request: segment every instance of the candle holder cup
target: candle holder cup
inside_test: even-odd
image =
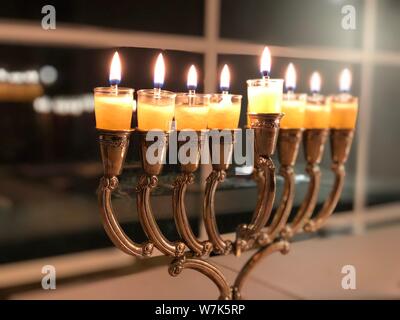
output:
[[[104,176],[110,178],[120,175],[122,171],[126,156],[127,151],[129,146],[129,141],[132,130],[128,130],[114,131],[110,130],[98,129],[99,138],[99,142],[103,166]]]

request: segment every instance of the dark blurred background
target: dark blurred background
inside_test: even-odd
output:
[[[346,66],[353,72],[353,94],[361,97],[357,135],[348,164],[346,187],[337,211],[349,215],[348,224],[353,227],[352,215],[368,217],[367,207],[395,203],[400,200],[400,175],[398,146],[400,109],[397,96],[400,79],[400,2],[392,0],[301,0],[266,1],[262,0],[218,0],[89,1],[30,1],[14,0],[2,3],[0,13],[0,115],[0,264],[111,246],[110,242],[103,231],[97,211],[96,190],[102,171],[99,155],[91,95],[94,87],[107,85],[109,64],[114,50],[119,49],[123,67],[123,85],[138,89],[151,87],[154,62],[158,52],[163,49],[167,68],[165,89],[184,92],[188,67],[194,63],[199,71],[200,91],[217,91],[219,75],[222,65],[228,63],[231,70],[231,92],[244,95],[240,125],[244,125],[247,100],[245,80],[258,77],[259,56],[264,45],[270,45],[273,57],[272,76],[283,78],[287,63],[294,62],[298,75],[298,92],[307,92],[310,74],[319,69],[323,79],[323,94],[337,93],[338,73]],[[217,196],[220,230],[232,233],[238,223],[246,221],[251,214],[256,196],[255,184],[248,177],[236,176],[234,167]],[[134,195],[135,177],[140,170],[133,142],[115,204],[127,233],[139,241],[145,239],[136,218]],[[175,168],[168,168],[164,174],[153,202],[163,230],[172,240],[177,237],[171,217],[170,193]],[[200,232],[201,184],[196,184],[187,200],[195,232]],[[53,5],[56,10],[56,30],[43,30],[41,26],[43,5]],[[341,7],[352,5],[356,13],[356,30],[343,30]],[[307,182],[304,172],[304,162],[300,153],[297,184],[296,208],[302,200]],[[323,163],[324,177],[319,203],[325,198],[330,189],[332,178],[329,172],[329,152]]]

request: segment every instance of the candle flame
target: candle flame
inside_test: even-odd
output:
[[[157,58],[154,71],[154,85],[156,88],[160,88],[162,87],[164,83],[165,73],[165,66],[163,57],[161,53],[160,53]]]
[[[341,72],[339,84],[340,91],[345,92],[351,91],[350,90],[352,81],[352,77],[351,73],[349,69],[346,68]]]
[[[222,70],[220,77],[220,85],[221,91],[225,92],[229,91],[230,83],[230,74],[228,65],[225,64]]]
[[[110,69],[109,77],[109,81],[111,85],[117,85],[120,83],[121,79],[121,63],[118,52],[116,51],[114,54],[111,64]]]
[[[188,73],[187,82],[187,88],[190,90],[195,90],[197,87],[197,73],[196,69],[194,65],[191,65],[191,66]]]
[[[294,90],[296,87],[296,71],[293,64],[291,63],[290,63],[287,68],[285,79],[285,82],[287,90],[294,91]]]
[[[261,58],[260,67],[260,71],[263,76],[268,76],[270,72],[271,68],[271,55],[270,51],[268,47],[265,47],[262,54]]]
[[[321,77],[319,73],[317,72],[313,72],[312,77],[311,75],[310,86],[311,92],[316,93],[320,92],[321,88]]]

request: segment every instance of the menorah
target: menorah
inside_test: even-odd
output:
[[[162,161],[151,163],[146,158],[146,152],[152,143],[157,143],[160,160],[166,155],[169,137],[167,133],[155,142],[146,140],[146,131],[139,131],[139,147],[143,174],[139,177],[136,189],[136,202],[139,221],[149,241],[137,243],[127,236],[121,227],[112,206],[112,194],[118,187],[119,182],[118,177],[122,172],[132,130],[111,131],[99,129],[99,140],[104,171],[104,175],[100,181],[99,196],[98,200],[104,228],[115,246],[127,254],[137,257],[148,257],[152,255],[155,247],[164,255],[174,258],[169,266],[170,276],[177,276],[185,269],[194,269],[207,277],[219,288],[219,299],[240,299],[243,286],[249,274],[261,259],[275,252],[288,253],[292,237],[301,231],[314,232],[322,227],[333,212],[339,200],[343,187],[345,175],[345,164],[350,150],[354,129],[280,129],[280,120],[284,114],[249,114],[249,126],[254,132],[254,163],[253,178],[257,183],[258,195],[251,221],[247,224],[238,226],[235,240],[224,239],[217,228],[215,209],[215,195],[219,184],[224,180],[231,161],[234,136],[234,129],[231,138],[209,143],[210,154],[219,152],[219,163],[212,163],[212,171],[206,180],[203,209],[203,219],[209,240],[202,241],[196,237],[190,226],[185,206],[186,188],[195,181],[194,173],[199,169],[200,149],[207,138],[206,132],[197,132],[198,151],[191,163],[179,163],[180,171],[174,182],[172,199],[173,215],[180,240],[173,242],[166,238],[160,229],[154,216],[150,202],[151,192],[156,186],[163,166]],[[295,191],[295,176],[294,167],[302,139],[306,161],[306,171],[310,179],[306,196],[291,222],[287,222],[292,209]],[[239,257],[241,253],[252,249],[257,250],[243,266],[233,285],[230,285],[221,270],[209,260],[210,254],[219,255],[234,254]],[[320,211],[314,214],[321,180],[321,172],[319,166],[328,136],[330,137],[332,168],[335,178],[331,193],[326,199]],[[276,211],[272,213],[276,190],[275,166],[271,158],[277,146],[280,166],[279,173],[284,179],[283,194]],[[185,143],[180,141],[178,147]]]

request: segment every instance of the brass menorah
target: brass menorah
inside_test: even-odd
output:
[[[168,146],[168,133],[156,142],[146,141],[146,132],[139,132],[139,145],[143,174],[139,177],[136,189],[136,201],[139,220],[148,240],[143,243],[136,243],[125,234],[118,221],[112,207],[112,194],[117,188],[128,148],[131,130],[117,131],[99,130],[99,138],[104,174],[100,181],[99,198],[99,205],[104,227],[113,244],[127,254],[137,257],[150,257],[155,248],[165,255],[174,258],[169,266],[169,274],[176,277],[186,268],[193,269],[207,276],[219,289],[219,299],[242,299],[241,291],[247,277],[258,261],[275,252],[287,253],[290,247],[289,243],[293,236],[302,230],[306,232],[314,232],[321,228],[335,209],[343,188],[345,173],[345,165],[350,149],[353,137],[353,129],[280,129],[279,125],[282,114],[249,114],[250,127],[254,132],[254,166],[253,175],[258,187],[258,198],[251,220],[248,224],[238,226],[235,240],[231,241],[223,238],[217,228],[215,210],[215,194],[219,183],[223,181],[230,164],[232,155],[234,131],[231,131],[233,137],[209,144],[210,153],[219,152],[219,162],[212,164],[212,171],[206,181],[203,210],[203,218],[208,237],[208,241],[200,241],[195,235],[189,224],[185,206],[185,197],[187,186],[194,182],[194,174],[199,167],[200,149],[208,135],[203,132],[197,132],[199,150],[192,162],[187,164],[179,163],[181,173],[175,179],[172,199],[173,213],[176,227],[181,239],[175,242],[168,240],[161,231],[153,214],[150,202],[151,192],[156,186],[163,166],[162,161],[151,163],[146,159],[146,153],[151,144],[158,143],[159,159],[165,157]],[[294,167],[302,139],[307,166],[306,171],[310,179],[307,194],[291,223],[287,222],[293,205],[295,190],[295,176]],[[243,251],[257,249],[241,270],[232,286],[228,282],[220,269],[208,260],[210,254],[223,255],[232,253],[239,257]],[[325,201],[320,211],[313,215],[316,205],[320,186],[321,174],[319,166],[328,136],[330,137],[332,168],[335,178],[331,193]],[[276,190],[275,167],[271,158],[277,146],[280,165],[279,173],[284,179],[284,188],[282,197],[276,211],[272,213]],[[179,148],[185,142],[178,142]]]

